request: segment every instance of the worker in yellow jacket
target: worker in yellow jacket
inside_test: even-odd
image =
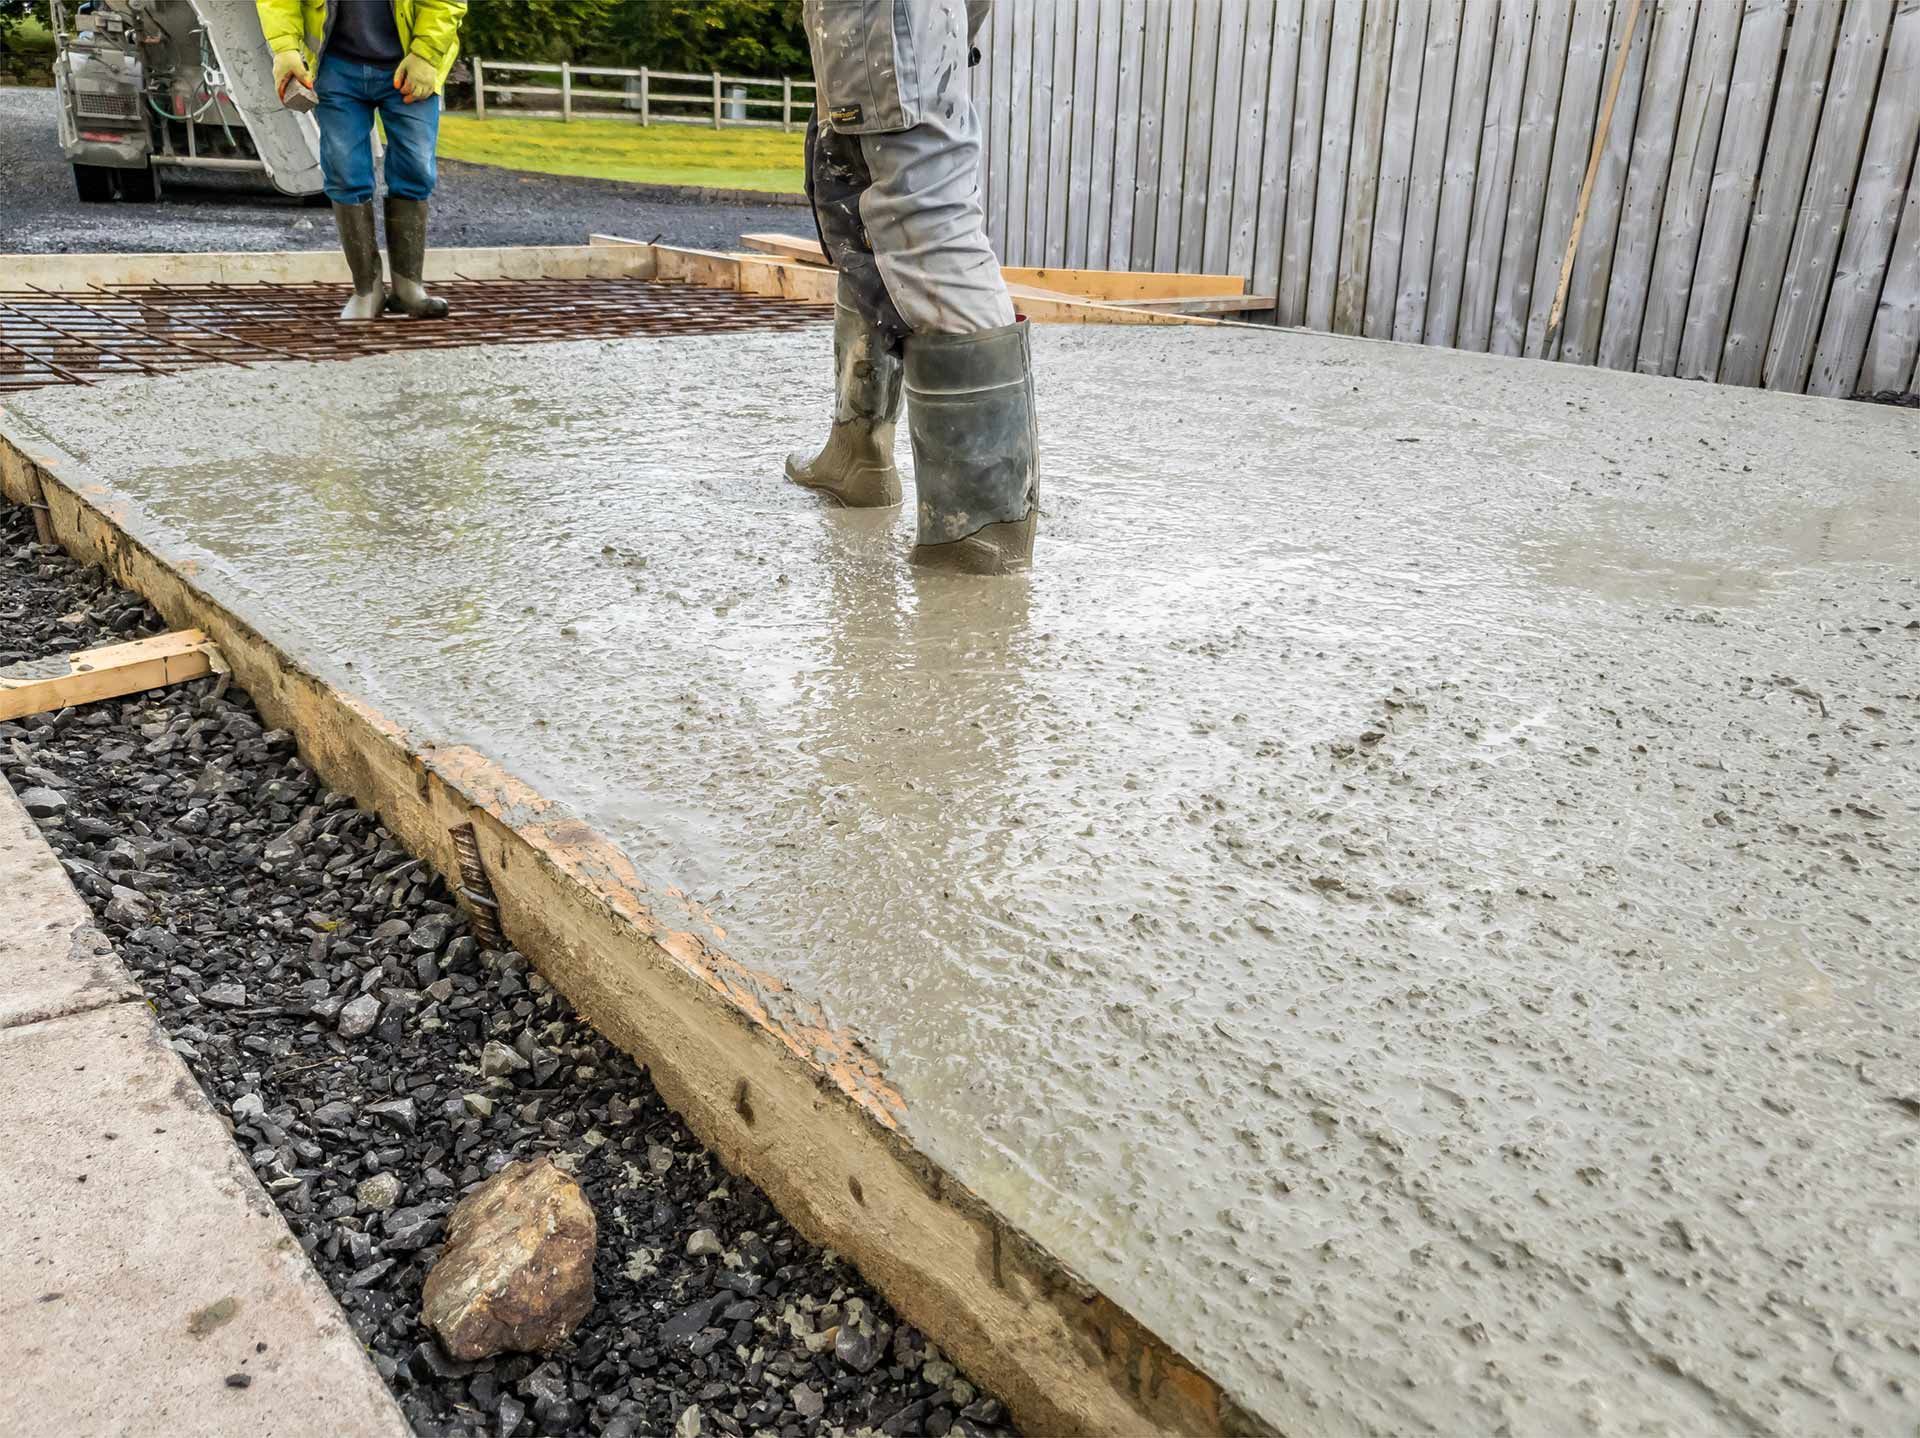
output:
[[[442,89],[456,56],[466,0],[256,0],[263,32],[274,58],[274,82],[284,99],[290,79],[309,86],[317,95],[323,181],[354,281],[355,294],[342,311],[342,318],[371,320],[389,308],[419,319],[445,316],[447,302],[428,293],[422,284],[429,200],[436,181],[435,156]],[[372,205],[375,186],[371,138],[375,112],[380,114],[387,143],[385,220],[392,292],[383,285]]]

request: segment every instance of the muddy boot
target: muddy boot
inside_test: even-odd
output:
[[[332,206],[341,245],[347,259],[354,286],[354,294],[340,312],[340,318],[348,320],[370,320],[378,318],[386,305],[387,295],[382,279],[382,263],[376,235],[373,208],[370,201],[354,205],[336,203]]]
[[[385,199],[386,240],[393,288],[387,307],[415,318],[442,318],[450,311],[447,302],[428,293],[422,283],[426,245],[428,207],[427,202],[398,198],[390,194]]]
[[[788,479],[852,508],[882,507],[900,504],[902,491],[894,456],[895,430],[901,407],[901,361],[898,351],[853,308],[842,305],[836,308],[835,341],[836,399],[835,417],[826,446],[811,459],[798,452],[788,455],[785,467]]]
[[[971,334],[912,336],[906,343],[904,378],[918,494],[918,533],[912,563],[973,573],[999,574],[1029,566],[1037,522],[1037,435],[1027,322],[1012,325]]]

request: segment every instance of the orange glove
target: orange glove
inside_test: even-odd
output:
[[[404,103],[412,103],[430,98],[437,92],[439,73],[434,65],[420,56],[410,53],[405,56],[393,76],[394,87],[402,92]]]

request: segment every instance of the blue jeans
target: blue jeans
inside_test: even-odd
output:
[[[441,105],[438,95],[408,104],[393,83],[394,67],[370,65],[323,55],[315,79],[324,191],[334,203],[357,204],[372,200],[375,187],[371,140],[374,113],[381,114],[387,145],[385,165],[388,192],[395,197],[424,201],[432,195],[436,179],[435,153]]]

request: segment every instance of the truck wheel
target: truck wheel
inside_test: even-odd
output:
[[[119,176],[122,199],[130,202],[151,203],[156,199],[158,192],[158,177],[152,167],[137,170],[129,169],[120,171]]]
[[[81,202],[97,203],[111,201],[114,194],[113,171],[106,167],[76,163],[72,166],[77,191]]]

